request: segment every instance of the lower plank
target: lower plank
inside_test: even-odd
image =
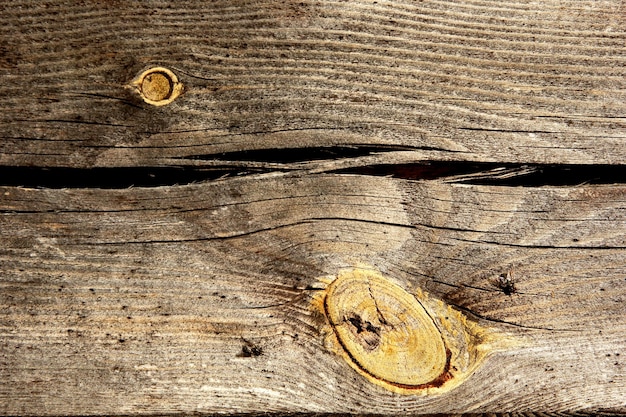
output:
[[[113,190],[0,188],[0,358],[0,414],[75,414],[312,412],[396,414],[400,412],[433,413],[603,410],[626,411],[624,359],[626,355],[626,188],[622,186],[584,186],[573,188],[519,188],[464,185],[356,176],[321,175],[304,178],[289,175],[239,178],[182,186]],[[327,320],[313,305],[331,277],[351,268],[370,268],[412,293],[420,292],[444,303],[469,321],[520,342],[489,355],[463,383],[448,392],[423,395],[392,392],[364,377],[327,345]]]

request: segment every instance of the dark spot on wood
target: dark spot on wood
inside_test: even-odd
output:
[[[7,42],[0,46],[0,69],[13,69],[17,67],[21,59],[21,54],[18,47],[11,46],[11,42]]]
[[[350,327],[357,340],[362,346],[368,350],[374,350],[379,346],[381,339],[381,328],[374,325],[370,321],[365,321],[357,313],[345,320],[350,323]]]
[[[517,291],[514,281],[510,272],[499,275],[496,279],[496,286],[506,295],[511,295]]]
[[[245,357],[245,358],[262,356],[263,352],[263,348],[245,339],[243,339],[244,343],[242,346],[241,352],[236,357]]]
[[[250,347],[246,345],[245,344],[242,348],[242,356],[245,357],[253,357],[259,356],[263,354],[262,348],[256,346]]]

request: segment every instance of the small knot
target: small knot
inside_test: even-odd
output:
[[[182,91],[183,85],[178,81],[178,77],[169,69],[161,67],[153,67],[140,74],[132,83],[146,103],[157,106],[165,105],[170,103],[179,96]]]

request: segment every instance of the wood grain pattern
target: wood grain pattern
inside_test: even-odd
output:
[[[264,412],[441,413],[540,410],[547,412],[609,409],[625,411],[625,283],[626,189],[622,186],[583,186],[575,188],[520,188],[475,186],[344,175],[312,175],[305,178],[287,174],[228,179],[186,186],[109,190],[87,189],[33,189],[10,187],[0,188],[2,287],[0,292],[1,372],[0,396],[1,414],[120,414],[178,412]],[[323,284],[318,278],[361,263],[369,264],[409,288],[420,288],[450,304],[480,324],[524,339],[524,346],[490,356],[468,381],[447,394],[423,397],[395,394],[372,384],[326,348],[320,330],[323,319],[310,308],[311,299]],[[506,296],[494,279],[506,271],[514,271],[516,293]]]
[[[246,150],[370,144],[400,146],[410,159],[587,164],[618,164],[624,161],[626,81],[626,11],[623,1],[484,1],[273,1],[224,1],[174,3],[163,1],[134,4],[122,2],[47,2],[13,1],[0,4],[0,76],[3,82],[0,91],[0,164],[15,166],[136,166],[225,164],[214,160],[220,153]],[[127,85],[149,66],[165,66],[175,72],[187,88],[182,97],[162,109],[148,105]]]
[[[0,1],[0,415],[140,415],[293,413],[380,414],[610,415],[626,412],[626,170],[626,3],[621,0],[419,0],[226,0],[175,2],[167,0],[146,1]],[[316,307],[331,279],[357,267],[390,279],[409,306],[414,293],[434,302],[464,325],[520,342],[486,354],[457,387],[421,395],[391,390],[366,378],[327,343],[328,314]],[[140,75],[153,67],[169,70],[177,77],[180,95],[167,102],[168,79],[150,79],[144,90]],[[455,373],[447,355],[437,383]],[[393,382],[399,373],[385,368],[384,377]],[[455,352],[472,352],[459,344]]]

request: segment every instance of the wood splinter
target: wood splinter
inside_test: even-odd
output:
[[[489,353],[518,345],[510,337],[478,325],[454,309],[420,291],[412,294],[374,270],[357,268],[342,272],[334,279],[322,279],[329,284],[323,294],[316,296],[314,304],[316,310],[325,315],[329,328],[325,329],[327,348],[344,357],[349,365],[373,383],[395,392],[405,394],[431,394],[447,392],[457,386],[471,375]]]

